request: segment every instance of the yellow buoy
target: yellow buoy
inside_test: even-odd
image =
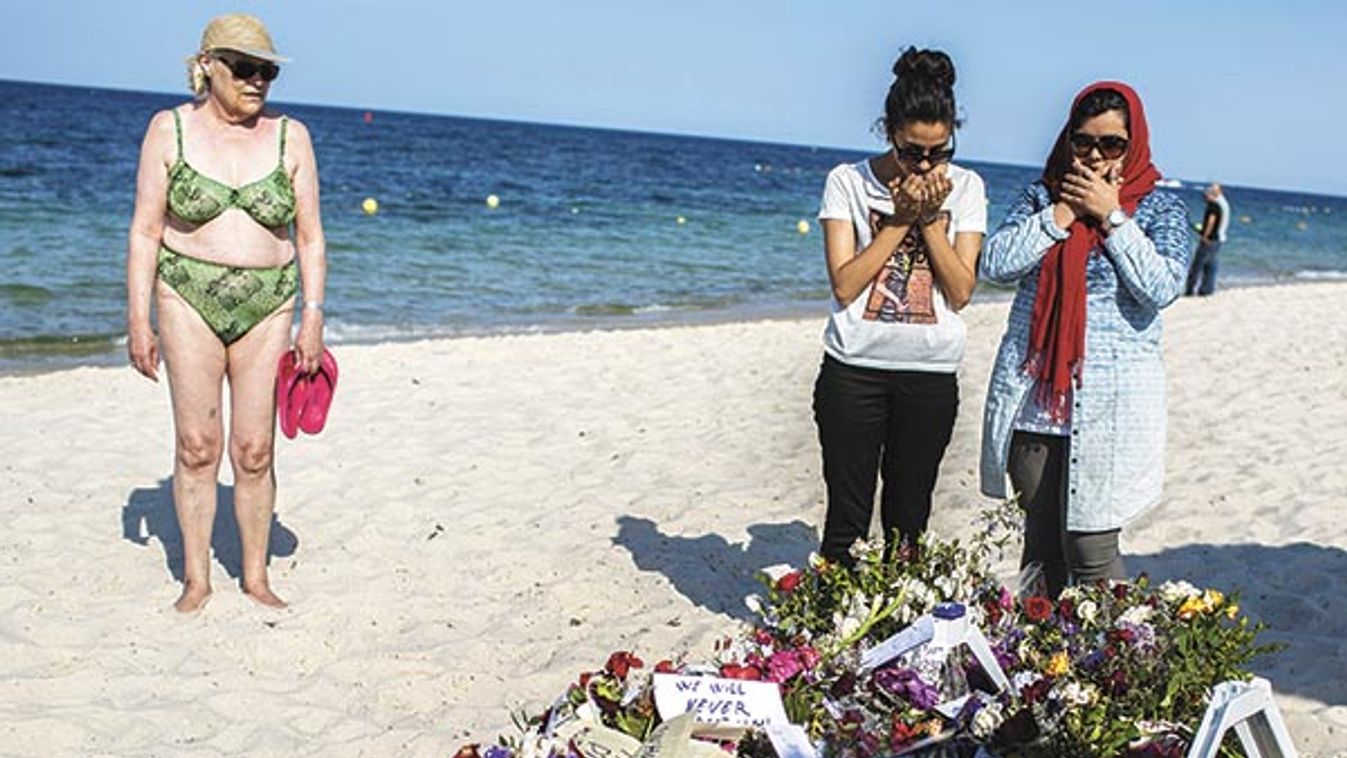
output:
[[[686,223],[686,217],[679,215],[681,216],[677,216],[676,221],[677,224],[682,225]]]
[[[807,235],[810,231],[810,223],[806,220],[802,219],[797,222],[796,228],[798,233],[802,235]]]
[[[373,215],[377,213],[379,209],[378,201],[371,197],[367,197],[363,201],[361,205],[362,210],[368,215]]]
[[[488,208],[494,209],[498,207],[500,203],[500,200],[498,196],[494,194],[489,194],[486,199],[486,204]]]

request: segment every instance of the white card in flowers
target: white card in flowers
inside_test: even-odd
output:
[[[696,731],[701,734],[737,732],[747,728],[788,723],[778,685],[771,682],[656,673],[654,677],[654,693],[656,706],[662,719],[667,720],[681,714],[692,712],[699,726]]]

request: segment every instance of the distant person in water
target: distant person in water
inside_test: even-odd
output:
[[[1218,254],[1222,245],[1226,240],[1231,213],[1229,204],[1223,193],[1221,185],[1213,182],[1204,192],[1205,206],[1204,215],[1197,250],[1193,258],[1186,285],[1186,295],[1208,296],[1214,292],[1218,265]]]
[[[176,436],[173,497],[183,540],[184,586],[174,608],[185,613],[202,608],[211,594],[210,551],[218,472],[225,441],[220,391],[227,376],[230,394],[229,458],[233,467],[235,511],[242,545],[242,590],[257,603],[277,608],[286,605],[269,586],[266,561],[276,492],[273,466],[276,370],[280,356],[290,348],[296,294],[301,278],[305,300],[301,325],[294,345],[299,371],[313,373],[323,352],[323,297],[326,271],[324,238],[319,215],[319,185],[312,143],[304,125],[264,107],[281,61],[261,20],[233,13],[213,19],[204,30],[199,50],[186,61],[194,102],[154,114],[142,143],[127,258],[128,351],[131,364],[156,382],[160,345],[169,382]],[[157,312],[158,337],[151,328],[151,301]]]
[[[882,479],[881,520],[888,547],[914,539],[926,529],[938,469],[953,429],[958,403],[957,371],[964,351],[965,327],[957,312],[968,303],[976,282],[976,264],[986,226],[986,194],[979,175],[954,164],[956,117],[954,64],[943,51],[909,49],[896,61],[881,123],[888,150],[865,160],[836,166],[827,177],[820,212],[833,304],[824,335],[824,356],[815,386],[813,406],[822,453],[828,504],[820,553],[830,561],[850,566],[853,542],[868,536],[878,475]]]

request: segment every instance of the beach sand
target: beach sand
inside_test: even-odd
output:
[[[699,660],[741,619],[756,569],[779,562],[801,564],[815,546],[824,504],[810,398],[820,354],[821,319],[337,347],[343,374],[327,432],[278,445],[279,504],[273,535],[273,581],[292,609],[264,612],[236,589],[238,548],[227,506],[217,516],[214,599],[192,618],[172,613],[177,531],[169,493],[172,431],[166,390],[123,368],[87,368],[0,381],[0,755],[449,755],[461,744],[511,733],[510,710],[536,711],[615,650],[630,649],[652,660],[680,652]],[[1243,593],[1243,605],[1289,648],[1257,666],[1272,682],[1302,756],[1347,754],[1347,351],[1347,283],[1316,283],[1220,291],[1214,298],[1182,300],[1165,312],[1171,422],[1165,502],[1123,534],[1129,569]],[[975,481],[982,401],[1007,302],[971,305],[960,414],[936,496],[933,530],[948,537],[964,532],[982,502]]]

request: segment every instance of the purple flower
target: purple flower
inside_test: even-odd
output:
[[[1155,649],[1157,640],[1154,627],[1148,623],[1134,624],[1127,622],[1120,622],[1119,627],[1132,633],[1132,644],[1139,649],[1148,651]]]
[[[1017,667],[1019,663],[1019,658],[1015,650],[1020,635],[1013,635],[998,643],[992,648],[992,652],[998,663],[1002,668],[1007,670]]]
[[[934,687],[926,682],[914,670],[888,667],[875,672],[873,679],[875,685],[890,693],[903,698],[917,708],[923,710],[931,710],[939,701],[939,693]]]
[[[483,753],[483,758],[513,758],[513,752],[504,746],[494,745],[487,748]]]
[[[1092,651],[1081,661],[1080,666],[1087,671],[1093,671],[1097,669],[1106,661],[1107,657],[1105,653],[1100,649],[1096,649]]]

